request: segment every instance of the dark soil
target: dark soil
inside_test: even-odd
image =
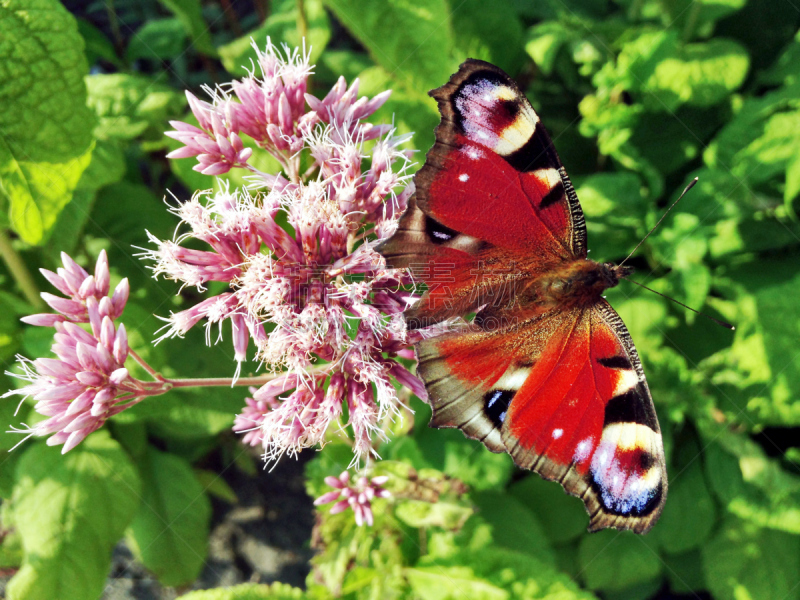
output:
[[[298,587],[304,587],[312,552],[309,545],[313,523],[312,500],[305,492],[303,472],[304,464],[314,453],[304,452],[298,460],[284,457],[272,471],[262,471],[252,477],[235,468],[227,469],[221,474],[239,498],[235,506],[212,497],[213,512],[208,557],[198,580],[188,588],[176,589],[161,586],[153,575],[135,561],[125,543],[121,542],[114,550],[112,568],[103,600],[173,600],[190,589],[205,589],[230,586],[247,582],[267,582],[280,581]]]

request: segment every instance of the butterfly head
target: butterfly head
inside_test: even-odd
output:
[[[613,263],[604,263],[603,267],[607,269],[610,275],[611,280],[615,281],[613,285],[618,285],[619,280],[633,274],[635,270],[633,266],[616,265]]]
[[[590,294],[588,295],[599,295],[608,288],[614,287],[619,284],[620,279],[632,274],[635,268],[628,266],[620,266],[610,263],[593,263],[593,268],[589,268],[584,271],[582,283]],[[591,265],[593,261],[584,261]]]

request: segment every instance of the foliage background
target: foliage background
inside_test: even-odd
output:
[[[188,113],[182,90],[229,80],[253,56],[249,38],[298,44],[305,34],[317,66],[312,92],[325,92],[340,74],[361,80],[361,94],[395,90],[380,116],[415,136],[421,162],[439,118],[426,90],[442,85],[466,56],[490,60],[517,78],[544,120],[577,188],[587,218],[593,259],[621,261],[693,176],[701,180],[633,261],[641,282],[738,325],[734,334],[638,288],[622,285],[608,296],[626,321],[642,356],[664,432],[670,480],[669,501],[659,524],[645,537],[611,531],[588,535],[582,503],[454,432],[427,429],[428,408],[416,400],[413,427],[382,449],[380,470],[393,474],[395,500],[378,502],[373,529],[355,528],[350,514],[318,513],[313,566],[306,591],[257,585],[187,594],[185,598],[560,598],[636,599],[679,596],[722,599],[800,599],[800,370],[798,366],[800,260],[800,9],[790,0],[492,0],[491,4],[477,0],[115,0],[0,0],[0,282],[0,359],[11,370],[15,353],[44,356],[50,332],[20,326],[18,318],[40,307],[35,292],[48,289],[36,268],[54,268],[62,249],[89,265],[104,247],[117,277],[129,276],[134,292],[123,318],[137,352],[171,376],[224,375],[232,354],[225,345],[205,348],[200,334],[151,347],[158,315],[185,304],[194,292],[153,281],[132,252],[145,242],[144,228],[165,239],[176,225],[160,199],[169,188],[180,200],[214,182],[190,170],[192,160],[168,161],[167,120]],[[206,558],[210,494],[234,502],[235,494],[214,474],[195,467],[212,452],[264,479],[228,431],[243,403],[241,390],[171,392],[125,413],[65,457],[40,442],[29,442],[0,459],[3,532],[0,565],[14,575],[6,590],[8,598],[100,598],[114,546],[123,535],[136,556],[166,586],[189,586]],[[349,461],[348,448],[331,444],[307,465],[309,494],[319,495],[325,475],[338,474]],[[29,407],[0,403],[3,425],[27,420]],[[19,438],[3,434],[0,449],[9,449]]]

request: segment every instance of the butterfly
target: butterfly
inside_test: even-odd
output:
[[[528,100],[506,72],[486,62],[470,59],[441,87],[429,92],[438,102],[441,118],[435,143],[415,177],[416,191],[393,236],[377,247],[390,267],[408,269],[428,290],[405,314],[409,329],[440,325],[441,334],[417,342],[418,372],[425,384],[433,414],[431,427],[456,427],[494,452],[508,452],[518,466],[560,483],[568,493],[582,499],[590,516],[589,531],[610,528],[647,532],[658,520],[667,495],[666,467],[660,428],[640,360],[625,324],[601,294],[634,271],[631,267],[588,261],[585,220],[577,195],[547,133]],[[450,328],[443,326],[474,312],[474,318]]]

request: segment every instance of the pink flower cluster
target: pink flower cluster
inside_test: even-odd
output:
[[[371,505],[372,500],[376,498],[389,498],[391,493],[380,487],[388,481],[388,476],[379,476],[368,479],[362,475],[355,484],[350,482],[350,475],[348,471],[343,471],[338,478],[330,476],[325,478],[325,483],[335,489],[322,495],[314,501],[315,507],[337,501],[330,510],[330,514],[337,514],[351,508],[355,516],[356,525],[361,526],[365,523],[369,526],[373,525],[374,520]]]
[[[257,147],[265,149],[280,162],[292,181],[299,177],[298,153],[306,147],[306,139],[319,123],[335,123],[343,126],[352,134],[356,127],[364,140],[375,139],[390,130],[388,126],[375,126],[359,121],[375,112],[390,96],[388,91],[369,99],[357,99],[358,82],[349,88],[342,77],[325,98],[320,100],[306,93],[308,80],[313,68],[308,62],[308,53],[284,48],[285,57],[268,40],[267,50],[263,51],[253,42],[261,77],[254,74],[215,89],[205,88],[213,103],[202,101],[187,91],[187,100],[200,127],[177,121],[170,122],[176,130],[166,134],[185,145],[168,154],[169,158],[197,157],[199,163],[192,168],[206,175],[221,175],[236,167],[250,169],[271,186],[287,181],[282,177],[264,174],[247,164],[254,149],[244,146],[241,135],[247,135]],[[307,111],[306,102],[313,109]]]
[[[2,398],[17,395],[36,399],[35,410],[48,418],[21,432],[43,437],[49,434],[48,445],[63,444],[63,454],[73,448],[90,433],[101,427],[107,419],[141,400],[146,392],[138,381],[130,377],[124,365],[129,349],[124,325],[115,326],[114,322],[121,314],[128,299],[129,287],[127,279],[122,280],[109,297],[110,276],[106,254],[102,251],[96,264],[94,275],[88,273],[67,255],[62,253],[63,266],[55,273],[42,269],[42,274],[68,299],[42,292],[42,298],[60,314],[38,314],[23,318],[24,322],[34,325],[54,327],[55,333],[52,351],[57,358],[37,358],[33,362],[18,356],[24,373],[16,376],[30,382],[25,386],[5,393]],[[78,324],[88,324],[89,332]]]
[[[414,298],[405,288],[409,276],[389,269],[373,245],[393,232],[413,190],[409,169],[410,153],[399,148],[408,138],[394,135],[392,128],[364,121],[384,103],[390,92],[358,99],[358,80],[348,87],[342,77],[322,100],[306,94],[310,68],[306,54],[286,50],[284,57],[271,45],[257,55],[261,76],[252,75],[211,92],[211,103],[190,97],[190,106],[201,128],[175,123],[172,137],[186,144],[171,157],[197,156],[196,170],[217,175],[235,167],[247,170],[252,189],[233,189],[219,180],[216,192],[202,192],[173,210],[186,228],[174,241],[151,238],[156,248],[145,253],[154,262],[153,273],[203,290],[209,281],[224,282],[229,289],[169,317],[165,337],[181,336],[204,318],[210,343],[212,326],[230,321],[237,373],[253,342],[256,359],[270,368],[288,371],[254,392],[233,428],[245,434],[246,443],[262,446],[267,460],[325,442],[330,425],[340,420],[347,405],[347,421],[353,436],[355,460],[374,453],[373,438],[381,438],[385,419],[395,416],[399,400],[392,379],[421,396],[425,388],[397,359],[414,357],[407,346],[414,341],[401,314]],[[281,173],[262,173],[247,163],[251,155],[244,148],[241,135],[250,139],[253,146],[274,155],[282,166]],[[191,238],[206,243],[209,249],[186,248],[184,242]]]

